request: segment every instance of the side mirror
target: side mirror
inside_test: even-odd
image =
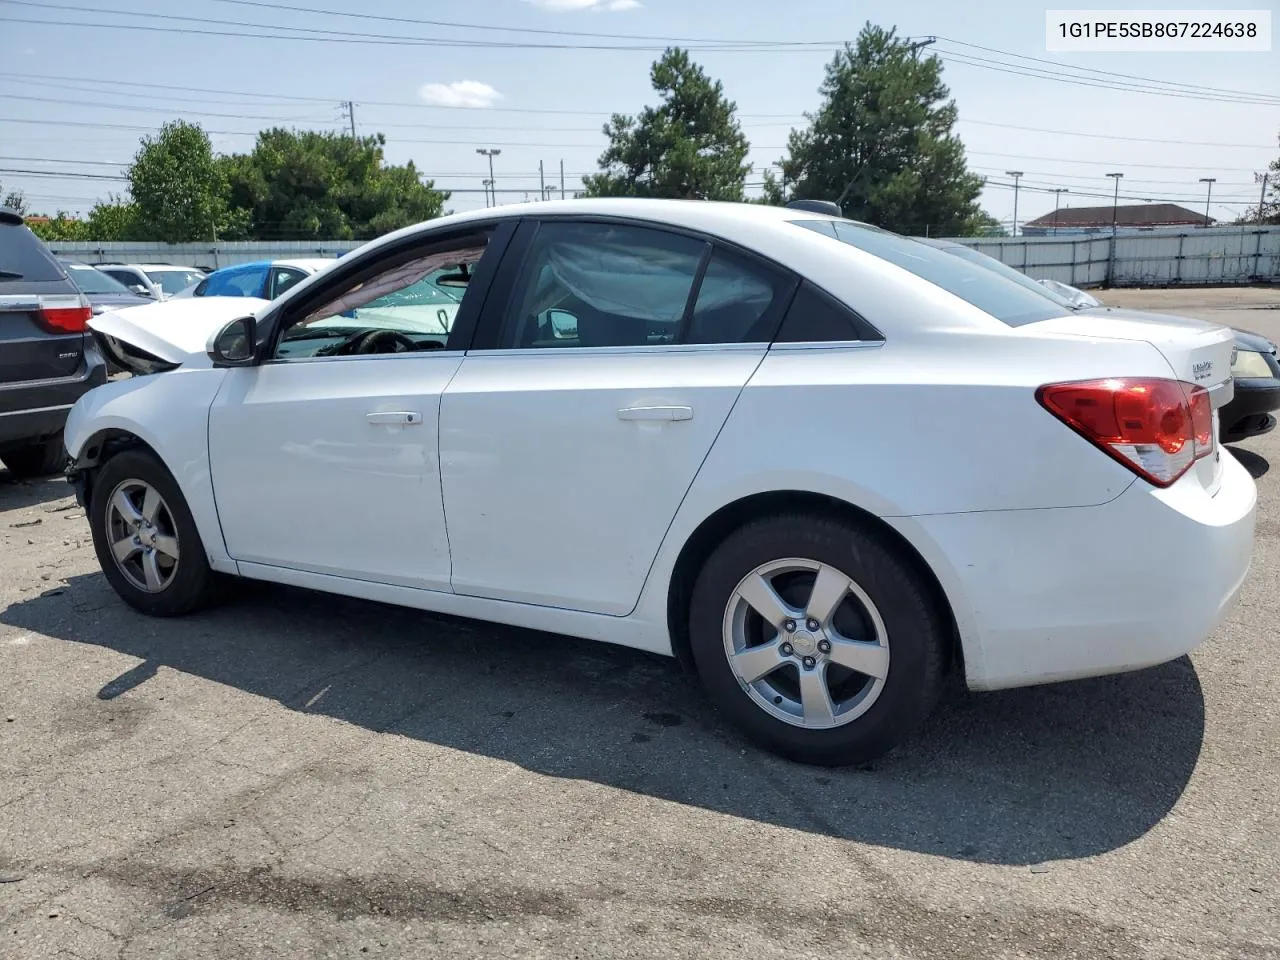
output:
[[[253,316],[245,316],[230,322],[211,338],[207,346],[208,355],[216,367],[246,366],[253,363],[255,350],[256,321]]]
[[[151,291],[143,285],[139,284],[133,284],[129,286],[129,290],[135,294],[148,297],[152,297]]]
[[[554,339],[576,339],[578,335],[578,325],[577,318],[572,314],[566,311],[555,309],[551,309],[548,315]]]

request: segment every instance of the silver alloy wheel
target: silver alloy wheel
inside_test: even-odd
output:
[[[809,559],[788,558],[761,565],[743,578],[728,599],[723,622],[723,642],[730,667],[745,692],[770,716],[793,725],[811,729],[830,729],[849,723],[866,713],[882,693],[890,664],[887,630],[876,605],[859,585],[834,567]]]
[[[142,480],[130,479],[119,483],[112,492],[105,511],[105,532],[108,546],[118,569],[134,587],[148,593],[159,593],[168,587],[177,573],[179,561],[179,543],[174,518],[164,499],[154,487]]]

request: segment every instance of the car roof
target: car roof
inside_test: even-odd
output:
[[[334,263],[339,258],[332,257],[328,258],[300,258],[280,259],[270,262],[276,266],[292,267],[309,272],[316,272]]]

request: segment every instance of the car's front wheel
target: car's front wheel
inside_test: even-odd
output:
[[[103,573],[121,598],[141,612],[157,616],[176,616],[195,610],[214,597],[217,576],[210,568],[194,520],[175,480],[157,457],[143,450],[126,450],[109,459],[96,474],[91,493],[89,515],[94,545]]]
[[[758,519],[733,532],[709,557],[696,581],[691,600],[690,639],[694,662],[710,698],[749,737],[771,750],[800,761],[828,765],[865,761],[889,750],[928,716],[941,690],[948,632],[945,619],[922,577],[898,550],[856,523],[799,512]]]

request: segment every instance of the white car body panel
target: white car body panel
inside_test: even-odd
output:
[[[558,212],[604,214],[696,229],[758,251],[844,300],[885,335],[885,342],[700,348],[591,348],[342,357],[215,371],[203,352],[210,336],[247,310],[245,298],[195,299],[104,314],[90,325],[181,366],[174,372],[109,384],[81,398],[67,422],[66,448],[78,457],[102,429],[132,431],[157,451],[180,481],[215,568],[257,578],[671,653],[668,607],[672,573],[689,537],[720,509],[754,495],[788,491],[826,496],[879,518],[916,549],[951,604],[970,687],[992,689],[1127,669],[1177,657],[1199,643],[1227,611],[1249,567],[1256,493],[1251,478],[1226,450],[1205,458],[1168,490],[1157,490],[1076,434],[1035,403],[1035,389],[1048,382],[1125,376],[1185,378],[1229,399],[1230,331],[1195,321],[1103,309],[1013,328],[930,283],[863,251],[779,222],[821,215],[744,205],[626,200],[544,203],[462,214],[386,236],[361,248],[361,257],[408,236],[501,216]],[[621,420],[617,412],[641,407],[690,408],[688,418]],[[367,413],[420,413],[413,425],[369,423]],[[254,301],[259,318],[310,287],[314,274],[269,305]],[[1149,558],[1179,557],[1173,568]]]

